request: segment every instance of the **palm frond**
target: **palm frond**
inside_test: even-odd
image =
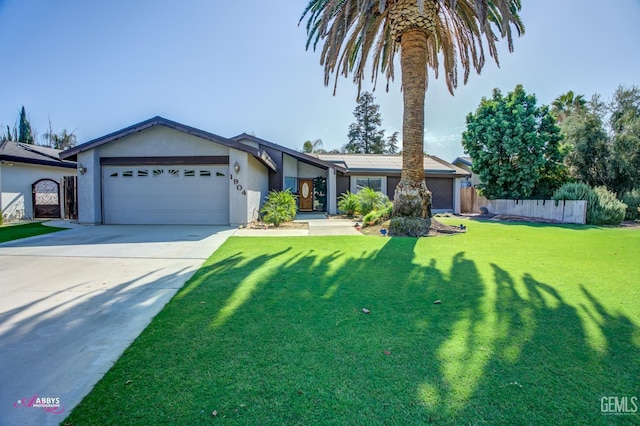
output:
[[[389,9],[396,6],[396,0],[311,0],[303,11],[299,24],[306,19],[307,39],[306,48],[313,46],[314,51],[322,41],[321,62],[325,72],[324,83],[329,85],[331,75],[335,74],[334,93],[340,74],[346,77],[352,72],[354,82],[360,87],[367,70],[366,64],[371,62],[371,79],[375,86],[379,73],[384,73],[388,84],[394,77],[394,57],[400,49],[400,41],[391,39]],[[521,8],[521,0],[415,0],[420,13],[424,12],[426,1],[434,2],[437,8],[437,15],[434,34],[428,34],[427,59],[425,66],[433,71],[437,79],[442,61],[447,86],[452,94],[458,83],[458,66],[462,69],[465,84],[473,67],[479,74],[485,63],[485,48],[499,66],[497,43],[501,38],[507,40],[509,50],[513,51],[513,34],[524,34],[524,26],[518,13]]]

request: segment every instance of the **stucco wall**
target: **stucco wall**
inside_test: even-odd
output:
[[[266,167],[259,162],[252,156],[247,153],[233,149],[229,149],[229,174],[230,178],[229,180],[230,188],[229,192],[230,224],[233,226],[243,225],[257,219],[261,205],[268,190],[268,173]],[[235,173],[234,166],[237,162],[240,168],[239,173]]]
[[[63,176],[71,176],[76,174],[76,169],[21,163],[11,163],[12,165],[5,163],[0,166],[0,174],[1,204],[3,217],[7,220],[33,219],[32,191],[32,184],[41,179],[51,179],[59,183],[60,187],[60,198],[61,212],[63,207],[62,180]]]
[[[229,151],[228,147],[182,132],[162,126],[156,126],[128,136],[101,146],[98,149],[102,157],[125,157],[148,156],[186,156],[206,155],[211,156],[228,155]]]
[[[327,170],[298,161],[297,170],[297,177],[305,178],[327,177]]]
[[[83,166],[86,170],[85,174],[78,173],[77,191],[78,193],[78,222],[82,224],[98,224],[102,222],[101,182],[101,171],[99,159],[99,155],[97,150],[91,150],[78,154],[77,160],[78,166]]]

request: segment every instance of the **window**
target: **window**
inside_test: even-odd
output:
[[[160,177],[164,175],[164,169],[154,169],[153,172],[153,176],[156,177]]]
[[[122,177],[133,177],[133,171],[123,171],[122,173]]]
[[[203,177],[210,177],[211,175],[211,171],[209,170],[200,170],[199,173],[200,176]]]
[[[140,177],[147,177],[148,175],[148,170],[138,170],[137,172],[137,176]]]
[[[111,173],[110,176],[111,177],[118,177],[118,172],[113,172],[115,173]]]
[[[179,177],[179,170],[177,169],[169,169],[168,171],[168,175],[174,177]]]
[[[184,177],[194,177],[195,175],[195,170],[191,169],[187,169],[189,170],[184,170]]]
[[[367,186],[375,191],[382,191],[382,178],[378,177],[377,178],[361,177],[357,177],[356,180],[356,193]]]
[[[220,172],[216,172],[216,177],[224,177],[225,175],[225,174]]]
[[[284,188],[282,189],[286,190],[289,189],[293,193],[297,193],[298,191],[298,179],[295,177],[285,177],[284,182]]]

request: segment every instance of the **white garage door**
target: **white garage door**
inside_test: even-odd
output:
[[[229,224],[229,182],[227,166],[201,165],[190,165],[162,166],[102,166],[103,204],[103,220],[107,224]]]

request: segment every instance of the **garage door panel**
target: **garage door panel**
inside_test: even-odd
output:
[[[226,166],[196,165],[176,166],[103,166],[103,202],[104,222],[110,224],[229,224],[229,185]]]
[[[454,179],[442,178],[426,177],[426,184],[428,188],[432,193],[432,209],[444,209],[449,210],[453,209],[453,189]]]

